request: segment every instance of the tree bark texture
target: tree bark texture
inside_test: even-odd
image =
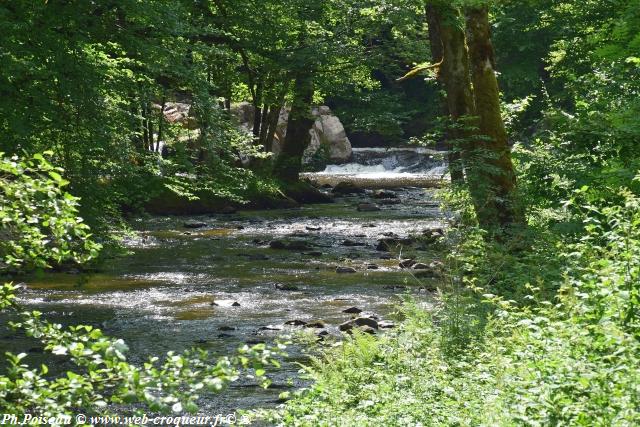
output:
[[[475,144],[477,153],[475,157],[483,161],[482,169],[487,200],[483,222],[491,226],[507,226],[514,223],[523,223],[524,219],[518,212],[514,197],[516,186],[516,179],[507,134],[500,110],[500,95],[496,75],[494,50],[491,40],[491,29],[487,6],[479,6],[466,9],[467,33],[471,71],[478,122],[479,137]]]

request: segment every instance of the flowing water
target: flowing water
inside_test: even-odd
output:
[[[316,173],[302,174],[305,178],[318,184],[335,186],[340,182],[352,182],[363,188],[395,188],[404,186],[425,187],[437,187],[443,182],[447,173],[447,167],[444,158],[444,153],[424,148],[353,148],[352,163],[340,165],[328,165],[324,171]]]
[[[378,203],[371,192],[337,198],[334,204],[304,206],[295,210],[245,211],[230,215],[141,218],[131,222],[136,234],[124,241],[131,255],[110,260],[98,273],[89,276],[59,273],[26,278],[27,288],[20,293],[20,302],[29,308],[41,310],[47,319],[66,324],[89,324],[99,326],[109,335],[125,339],[130,347],[129,359],[139,363],[149,356],[198,346],[220,354],[229,354],[242,344],[269,341],[280,335],[292,332],[297,328],[283,325],[289,320],[323,321],[329,333],[339,339],[338,325],[351,317],[342,310],[355,306],[386,319],[393,318],[394,305],[408,292],[427,305],[431,300],[427,278],[418,280],[398,265],[398,255],[376,250],[378,239],[391,236],[402,238],[441,226],[443,215],[433,197],[434,189],[406,187],[405,179],[417,175],[433,175],[443,173],[438,160],[424,162],[421,169],[404,159],[393,161],[373,150],[375,160],[361,158],[357,165],[330,166],[325,172],[306,176],[319,181],[332,174],[356,183],[358,175],[378,184],[373,187],[394,187],[402,203],[383,205],[377,212],[358,212],[357,205],[364,202]],[[286,363],[283,369],[273,374],[274,387],[268,392],[240,381],[222,395],[207,399],[204,411],[211,413],[228,413],[237,409],[273,405],[283,388],[302,385],[297,376],[298,365]],[[27,361],[52,363],[52,356],[41,354],[34,342],[0,326],[0,346],[11,352],[31,348]],[[269,243],[275,239],[298,243],[293,250],[272,249]],[[428,248],[418,248],[414,253],[420,260],[429,261],[439,256]],[[354,267],[356,273],[338,274],[336,267]],[[202,222],[199,229],[185,228],[189,221]],[[293,346],[292,358],[300,360],[300,348]],[[5,324],[6,318],[0,318],[0,325]],[[425,153],[415,153],[416,160]]]

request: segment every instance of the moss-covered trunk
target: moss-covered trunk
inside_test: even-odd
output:
[[[478,214],[481,225],[490,227],[501,226],[525,222],[518,210],[515,201],[516,181],[507,134],[501,114],[499,91],[496,75],[494,50],[491,40],[491,31],[487,6],[479,6],[466,9],[467,33],[471,71],[478,122],[479,137],[475,143],[476,148],[474,158],[481,163],[483,192],[486,200],[484,209]]]
[[[440,79],[444,84],[449,115],[452,123],[448,131],[449,140],[454,150],[460,150],[466,180],[476,212],[482,226],[485,215],[487,201],[482,189],[482,171],[473,154],[475,150],[475,134],[477,127],[475,115],[476,108],[471,83],[468,51],[462,16],[458,9],[448,5],[439,4],[437,8],[437,17],[439,21],[440,36],[442,43],[442,62],[439,68]],[[458,174],[463,169],[458,167]]]

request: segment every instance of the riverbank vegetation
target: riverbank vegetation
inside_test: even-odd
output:
[[[333,345],[315,348],[319,355],[305,371],[312,381],[306,389],[283,393],[281,406],[256,411],[267,422],[285,425],[530,425],[575,425],[628,426],[640,424],[640,98],[640,2],[636,0],[592,1],[347,1],[151,2],[50,2],[11,2],[0,6],[0,95],[0,273],[8,278],[26,270],[89,268],[110,236],[129,215],[149,212],[157,214],[231,212],[240,207],[290,207],[302,202],[329,201],[325,194],[299,179],[314,124],[313,108],[326,103],[341,117],[354,141],[369,139],[383,145],[407,140],[447,149],[451,184],[439,193],[444,209],[454,214],[441,239],[443,269],[433,305],[410,297],[398,309],[399,327],[378,336],[356,331]],[[140,368],[126,362],[123,343],[87,326],[64,330],[15,304],[15,287],[0,287],[0,308],[18,315],[15,326],[44,341],[46,351],[71,358],[77,368],[62,376],[49,376],[46,366],[35,371],[22,364],[22,355],[9,355],[7,373],[0,377],[0,405],[14,414],[35,410],[51,416],[81,408],[91,413],[111,413],[114,406],[140,402],[154,411],[193,412],[201,390],[217,391],[248,368],[252,376],[263,379],[266,365],[277,366],[272,350],[263,345],[243,348],[238,356],[218,359],[199,351],[157,359]],[[251,111],[249,129],[243,129],[232,105],[245,101]],[[277,131],[281,115],[286,114],[285,132]]]
[[[518,200],[526,208],[527,226],[507,238],[487,239],[487,230],[477,224],[473,198],[465,188],[442,191],[448,206],[461,214],[460,226],[450,228],[443,240],[451,248],[437,306],[429,312],[410,300],[399,311],[406,319],[401,328],[379,339],[362,334],[323,354],[307,371],[314,385],[294,396],[280,411],[270,413],[268,419],[287,425],[563,425],[631,426],[640,423],[639,355],[640,239],[638,203],[638,119],[640,111],[636,95],[640,70],[633,50],[638,41],[638,2],[504,2],[493,7],[498,62],[505,93],[521,97],[503,108],[504,118],[519,108],[522,113],[509,123],[509,131],[516,143],[513,152],[518,185]]]

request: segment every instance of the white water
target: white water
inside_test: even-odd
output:
[[[356,163],[349,163],[342,165],[328,165],[323,172],[317,173],[320,175],[352,175],[356,177],[385,179],[386,178],[395,178],[412,176],[427,175],[437,177],[443,176],[447,174],[447,165],[439,165],[419,173],[413,172],[405,172],[403,167],[397,167],[392,169],[388,169],[383,165],[364,165]]]
[[[438,185],[445,180],[449,170],[444,159],[446,153],[436,151],[421,147],[391,148],[357,148],[353,150],[352,162],[340,165],[327,165],[324,171],[313,173],[306,173],[301,176],[323,186],[326,184],[334,186],[341,182],[350,182],[363,188],[393,188],[403,186],[429,187]]]
[[[439,155],[443,154],[443,152],[423,147],[391,147],[387,148],[383,147],[355,147],[351,149],[355,153],[361,153],[365,152],[376,153],[387,153],[408,152],[412,152],[420,154]]]

